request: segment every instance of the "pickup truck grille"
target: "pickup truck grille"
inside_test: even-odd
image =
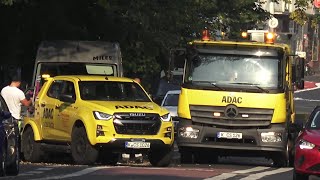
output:
[[[114,118],[115,117],[113,122],[114,126],[115,129],[118,134],[139,135],[156,135],[158,132],[161,125],[161,121],[159,116],[158,114],[144,113],[118,113],[114,114]]]
[[[206,126],[210,126],[222,128],[231,128],[229,129],[235,128],[266,127],[270,125],[272,119],[273,113],[273,109],[249,108],[237,107],[233,105],[223,106],[212,106],[194,105],[190,105],[191,117],[193,122],[197,124],[201,124]],[[220,116],[214,116],[214,113],[219,114],[220,112]],[[235,110],[235,113],[232,113],[232,110]]]

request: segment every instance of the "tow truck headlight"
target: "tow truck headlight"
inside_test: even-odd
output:
[[[300,149],[313,149],[315,146],[316,145],[305,140],[301,139],[299,142],[299,145]]]
[[[165,122],[169,122],[171,120],[171,116],[169,112],[168,114],[166,114],[162,116],[160,116],[160,119]]]
[[[186,138],[190,138],[194,139],[198,138],[199,134],[200,129],[199,131],[199,129],[195,129],[191,127],[181,127],[179,130],[179,136]]]
[[[100,120],[109,120],[114,116],[106,113],[95,111],[93,112],[95,119]]]
[[[270,142],[272,143],[277,142],[281,142],[282,140],[282,133],[270,132],[262,132],[261,134],[261,138],[262,142],[266,142],[266,143]]]

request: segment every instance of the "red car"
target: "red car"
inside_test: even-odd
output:
[[[297,139],[295,147],[295,156],[294,165],[293,180],[307,180],[309,175],[315,175],[320,176],[320,106],[317,106],[313,111],[305,125],[304,129],[301,131]]]

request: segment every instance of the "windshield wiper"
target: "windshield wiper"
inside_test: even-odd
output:
[[[229,83],[232,84],[236,84],[245,85],[249,85],[255,87],[263,92],[268,93],[269,93],[269,90],[263,88],[259,86],[258,85],[258,84],[249,83],[245,82],[236,82],[234,83]]]
[[[216,83],[215,82],[207,81],[190,81],[193,83],[197,83],[201,84],[199,83],[207,84],[211,85],[219,89],[224,91],[226,89],[219,87],[221,86],[216,85]]]

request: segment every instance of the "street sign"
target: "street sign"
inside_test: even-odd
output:
[[[273,17],[273,18],[270,19],[268,23],[269,27],[272,28],[276,28],[278,25],[278,20],[277,19]],[[319,0],[319,1],[320,1],[320,0]]]

